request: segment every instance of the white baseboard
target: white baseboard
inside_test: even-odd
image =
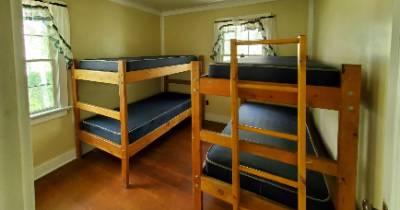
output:
[[[39,165],[34,168],[34,176],[35,180],[37,180],[42,177],[57,169],[66,164],[76,159],[76,156],[75,149],[68,151],[54,158]]]
[[[50,173],[76,159],[76,153],[75,149],[72,149],[58,156],[39,165],[34,168],[34,176],[35,180],[37,180]],[[85,154],[93,150],[95,148],[85,144],[82,144],[82,150],[83,154]]]
[[[211,121],[222,123],[226,124],[227,123],[230,121],[230,117],[228,116],[222,115],[211,113],[206,113],[205,116],[206,120]]]

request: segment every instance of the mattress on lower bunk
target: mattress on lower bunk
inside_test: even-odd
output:
[[[245,103],[240,107],[239,116],[241,123],[261,128],[296,134],[297,128],[297,113],[296,109],[255,103]],[[297,193],[296,189],[251,175],[241,173],[241,187],[245,189],[286,205],[292,208],[296,208],[297,204]],[[230,149],[217,145],[213,145],[209,150],[206,156],[204,167],[204,173],[209,176],[226,182],[231,183],[231,153]],[[333,206],[325,178],[322,174],[311,171],[307,171],[307,209],[312,210],[334,210]],[[267,172],[293,180],[297,181],[297,167],[276,161],[259,157],[251,154],[242,152],[240,155],[240,164],[246,166]],[[296,151],[297,147],[296,143],[289,141],[244,131],[240,131],[240,135],[241,139],[255,143]],[[318,156],[317,148],[314,147],[311,135],[307,135],[307,152]],[[230,124],[224,129],[223,133],[230,134],[231,130]]]
[[[256,56],[252,57],[248,57],[239,59],[239,80],[245,80],[269,82],[296,84],[297,82],[297,57],[293,56]],[[311,85],[339,87],[341,83],[341,71],[333,67],[325,65],[319,62],[311,60],[307,60],[307,84]],[[209,77],[216,78],[230,78],[230,63],[217,63],[209,65]]]
[[[191,107],[191,100],[190,95],[184,94],[166,92],[168,93],[162,93],[128,105],[128,129],[130,144],[149,133]],[[120,122],[116,120],[106,117],[97,115],[81,121],[81,129],[97,135],[113,142],[117,144],[121,144]]]
[[[122,60],[126,60],[126,67],[127,71],[131,71],[147,69],[183,64],[187,64],[198,59],[196,56],[188,55],[176,55],[174,56],[151,56],[133,57],[113,58],[109,58],[89,59],[81,60],[79,64],[79,68],[85,70],[105,71],[110,72],[118,72],[118,61],[122,59]]]

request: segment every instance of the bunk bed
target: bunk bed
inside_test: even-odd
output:
[[[203,209],[202,197],[204,192],[233,205],[233,209],[293,209],[308,210],[321,209],[341,209],[356,210],[355,201],[358,127],[361,84],[361,65],[343,65],[341,71],[308,59],[306,54],[307,48],[305,35],[290,39],[250,41],[231,40],[231,64],[211,64],[207,76],[198,71],[192,71],[192,131],[193,189],[195,209]],[[306,115],[307,107],[339,111],[338,158],[334,160],[318,154],[320,149],[316,144],[306,123]],[[231,121],[221,134],[202,128],[203,95],[225,96],[231,98]],[[240,64],[237,57],[237,45],[276,44],[274,45],[295,44],[298,48],[298,57],[257,57],[240,59]],[[213,144],[203,158],[202,142]]]
[[[130,182],[129,177],[129,159],[168,131],[187,118],[191,117],[191,95],[168,92],[168,84],[176,83],[179,84],[190,85],[191,81],[181,80],[174,80],[168,79],[168,75],[180,73],[188,71],[199,71],[202,66],[201,61],[204,57],[186,56],[142,56],[144,57],[96,59],[89,59],[74,62],[72,69],[72,82],[76,140],[76,151],[78,159],[82,156],[81,141],[121,159],[121,172],[124,187],[129,187]],[[80,80],[116,85],[119,87],[119,107],[114,109],[110,109],[86,103],[80,100],[78,95],[79,91],[78,82]],[[127,85],[131,83],[162,77],[164,78],[164,92],[133,103],[128,103],[127,96]],[[97,115],[88,118],[81,121],[81,111],[86,111]]]

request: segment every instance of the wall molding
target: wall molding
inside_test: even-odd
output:
[[[72,149],[58,156],[39,165],[34,168],[34,176],[35,180],[37,180],[46,175],[52,172],[70,162],[76,159],[76,156],[75,149]]]
[[[161,15],[161,11],[158,10],[154,8],[146,6],[142,4],[135,2],[127,0],[109,0],[109,1],[122,5],[133,8],[156,15]]]
[[[235,0],[237,1],[215,3],[206,5],[193,7],[180,9],[164,11],[160,13],[163,16],[169,16],[185,14],[189,13],[198,12],[204,11],[221,9],[226,8],[237,7],[249,5],[264,3],[268,2],[279,1],[277,0],[248,0],[244,1],[240,0]]]
[[[74,148],[58,156],[43,163],[39,165],[34,168],[34,180],[37,180],[56,170],[69,163],[75,160],[76,160],[76,152],[75,148]],[[83,155],[93,150],[95,148],[91,146],[86,144],[82,144],[82,153]]]

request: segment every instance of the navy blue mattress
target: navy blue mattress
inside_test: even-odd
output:
[[[118,60],[127,60],[126,67],[127,71],[131,71],[147,69],[154,68],[169,66],[182,64],[186,64],[199,59],[195,56],[189,55],[177,55],[175,56],[147,56],[137,57],[109,58],[89,59],[81,60],[79,64],[79,69],[100,71],[117,72],[118,70]]]
[[[253,57],[248,57],[239,59],[239,80],[246,80],[280,83],[297,84],[297,57],[293,56],[255,56]],[[311,85],[339,87],[341,83],[341,71],[337,69],[312,60],[307,60],[307,84]],[[209,65],[209,77],[216,78],[230,78],[230,63],[217,63]]]
[[[191,107],[191,100],[190,95],[175,93],[162,93],[151,97],[128,105],[128,127],[130,143],[135,141],[149,133]],[[81,121],[81,129],[97,135],[118,144],[121,144],[120,126],[120,122],[116,120],[106,117],[97,115]]]
[[[241,123],[261,128],[296,134],[297,128],[297,112],[295,108],[284,107],[254,103],[245,103],[240,108],[239,114]],[[297,190],[287,186],[247,174],[241,172],[241,184],[242,188],[253,192],[296,209],[297,205]],[[332,210],[334,209],[329,190],[328,190],[325,178],[322,174],[308,170],[307,175],[307,210]],[[230,149],[217,145],[213,145],[209,150],[206,156],[204,169],[204,173],[209,176],[226,182],[231,183],[231,153]],[[297,167],[276,161],[263,158],[247,153],[240,153],[240,164],[242,165],[264,171],[293,180],[297,181]],[[296,142],[289,141],[244,131],[240,131],[240,135],[241,139],[260,144],[267,145],[293,151],[297,150]],[[310,154],[318,155],[317,149],[314,144],[309,134],[307,140],[307,152]],[[231,130],[230,124],[224,129],[223,133],[230,134]]]

